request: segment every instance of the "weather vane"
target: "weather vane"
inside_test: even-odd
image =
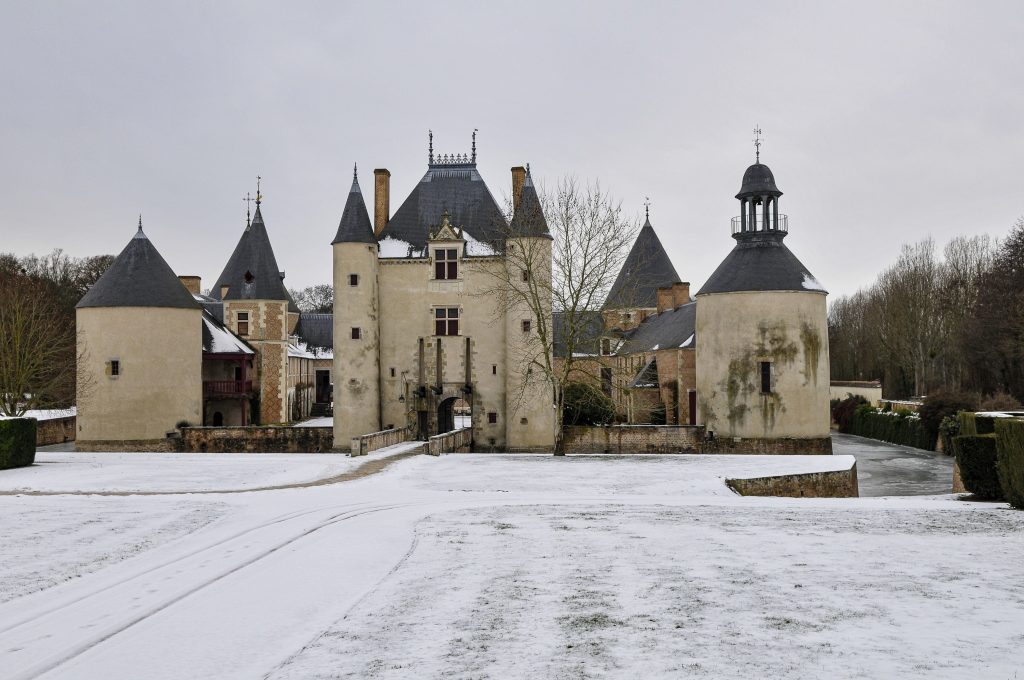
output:
[[[644,204],[645,206],[645,216],[649,222],[649,214],[650,200],[649,196],[645,196]]]
[[[250,203],[254,200],[251,196],[249,192],[247,192],[246,196],[243,200],[247,205],[246,225],[249,226],[251,217],[250,214]]]
[[[257,208],[260,206],[262,198],[261,190],[260,188],[261,176],[257,176],[257,191],[255,201]]]
[[[428,130],[429,139],[428,152],[428,164],[434,164],[433,141],[433,134],[432,130]]]
[[[753,131],[755,135],[754,142],[756,154],[756,162],[759,163],[759,152],[761,144],[761,138],[762,132],[759,126],[755,126],[754,131]]]
[[[472,155],[471,162],[476,163],[476,137],[478,129],[474,128],[472,136]]]

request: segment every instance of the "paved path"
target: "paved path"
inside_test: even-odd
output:
[[[952,492],[952,478],[953,458],[944,454],[903,446],[866,438],[833,432],[833,453],[853,455],[857,461],[859,490],[862,497],[875,496],[901,496],[947,494]]]

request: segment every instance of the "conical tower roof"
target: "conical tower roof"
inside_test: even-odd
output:
[[[826,292],[823,287],[783,242],[784,233],[763,231],[745,234],[696,295],[746,291],[813,291]]]
[[[138,231],[106,271],[77,304],[76,308],[105,307],[157,307],[199,309],[199,305],[143,232],[140,218]]]
[[[364,199],[354,170],[352,183],[335,238],[332,243],[354,242],[376,244],[377,242]]]
[[[517,207],[510,223],[509,232],[510,237],[537,237],[552,238],[543,212],[540,200],[533,183],[531,174],[528,167],[526,176],[521,190],[520,197]]]
[[[605,308],[633,308],[657,306],[657,289],[678,282],[680,278],[651,224],[648,216],[609,293]]]
[[[298,312],[285,287],[283,281],[261,212],[261,208],[258,204],[251,223],[245,230],[211,292],[211,298],[229,300],[248,299],[271,300],[289,301],[289,311]],[[227,294],[222,298],[221,290],[224,285],[228,286]]]

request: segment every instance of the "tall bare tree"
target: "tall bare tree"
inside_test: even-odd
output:
[[[594,362],[589,359],[594,353],[594,323],[637,234],[640,222],[623,214],[621,202],[614,200],[597,182],[585,184],[570,176],[560,179],[550,192],[541,187],[536,205],[521,199],[517,215],[513,215],[505,242],[506,267],[481,267],[493,283],[477,293],[495,304],[496,317],[517,319],[514,310],[528,313],[535,327],[528,333],[509,334],[518,362],[509,369],[519,371],[520,389],[511,396],[513,410],[542,393],[554,401],[556,454],[562,451],[562,413],[564,386],[585,376],[599,382]],[[542,220],[546,222],[551,239],[535,237],[519,238]],[[555,357],[556,341],[561,357]]]

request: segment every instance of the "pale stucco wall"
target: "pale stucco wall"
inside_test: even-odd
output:
[[[873,405],[878,406],[882,399],[882,386],[874,387],[850,386],[840,385],[830,385],[830,398],[842,400],[852,396],[860,396]]]
[[[334,352],[333,373],[334,395],[334,440],[336,449],[346,450],[350,448],[352,438],[381,430],[379,363],[378,259],[376,244],[354,243],[340,243],[333,246],[334,290]],[[349,274],[357,274],[359,278],[356,286],[349,286]],[[352,327],[360,328],[360,339],[351,339]],[[402,314],[401,307],[394,312]]]
[[[88,376],[91,387],[80,384],[78,398],[78,440],[142,440],[161,439],[181,421],[197,424],[202,423],[202,358],[201,311],[197,309],[115,307],[78,309],[76,313],[80,350],[85,352],[84,373]],[[120,361],[120,376],[107,376],[107,362],[113,359]]]
[[[829,433],[829,366],[826,295],[819,292],[785,292],[773,291],[698,295],[696,317],[697,328],[696,377],[700,423],[718,436],[748,438],[797,438],[826,437]],[[763,360],[772,362],[772,391],[768,394],[761,394],[760,365]]]

